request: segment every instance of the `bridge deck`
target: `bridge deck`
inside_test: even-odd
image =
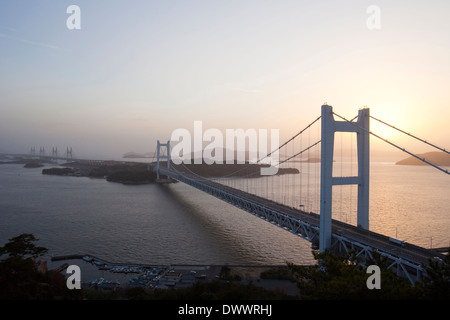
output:
[[[332,227],[332,231],[333,235],[347,238],[361,243],[369,247],[386,252],[388,252],[395,256],[409,261],[413,261],[417,264],[423,265],[427,265],[431,259],[443,259],[445,255],[413,244],[407,243],[400,244],[392,242],[390,237],[368,230],[363,229],[337,220],[333,220]],[[269,209],[300,220],[318,228],[320,227],[320,218],[319,214],[307,212],[278,203],[244,191],[236,189],[208,179],[202,179],[199,183],[225,192],[229,194],[258,204]],[[180,173],[173,170],[160,169],[161,173],[183,182],[180,178]],[[198,180],[199,178],[183,171],[182,175],[186,178]]]

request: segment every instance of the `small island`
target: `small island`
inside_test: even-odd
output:
[[[25,165],[22,167],[27,168],[36,168],[43,167],[45,163],[46,164],[48,164],[55,163],[48,159],[35,159],[19,156],[20,157],[15,157],[12,159],[9,157],[0,157],[2,160],[1,162],[0,160],[0,164],[21,164]]]
[[[38,162],[37,162],[31,161],[33,162],[27,162],[24,166],[24,168],[37,168],[45,166],[42,163]]]
[[[147,164],[135,163],[127,163],[111,161],[92,161],[94,162],[80,160],[82,161],[75,161],[63,164],[62,167],[55,167],[42,170],[42,174],[52,175],[97,178],[103,178],[110,182],[117,182],[125,184],[143,184],[156,182],[156,174],[148,168]]]
[[[418,154],[417,156],[435,165],[440,166],[450,166],[450,155],[444,152],[426,152],[428,153]],[[396,162],[396,165],[426,165],[426,163],[412,156],[411,156],[407,158]]]
[[[75,174],[75,173],[74,169],[65,167],[63,168],[54,168],[44,169],[42,170],[42,174],[51,175],[55,175],[70,176],[74,176]]]
[[[204,163],[198,164],[189,164],[173,165],[178,172],[197,175],[203,177],[209,178],[232,177],[237,178],[241,177],[250,178],[256,178],[261,177],[261,168],[268,168],[270,165],[262,164],[237,163],[236,161],[232,164],[215,164],[217,163],[209,164]],[[278,168],[276,175],[291,174],[299,174],[299,170],[296,168]],[[166,166],[166,162],[162,162],[161,166]]]
[[[81,160],[63,164],[62,167],[55,167],[42,170],[42,174],[53,175],[82,177],[99,178],[105,179],[109,182],[114,182],[129,185],[135,185],[156,183],[156,172],[154,171],[155,163],[122,162],[116,161],[91,161]],[[173,165],[175,169],[179,172],[207,177],[235,177],[256,178],[261,177],[260,173],[260,169],[268,165],[252,164],[247,163],[243,164],[210,164],[203,163],[201,164]],[[289,174],[299,174],[299,170],[295,168],[279,168],[276,175]],[[175,180],[169,179],[165,176],[160,176],[162,180],[170,182],[176,182]],[[167,162],[159,162],[162,168],[167,167]]]

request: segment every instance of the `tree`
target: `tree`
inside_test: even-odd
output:
[[[36,246],[32,243],[37,241],[33,234],[24,233],[16,237],[9,239],[9,242],[2,247],[0,247],[0,257],[5,254],[8,254],[10,258],[16,258],[25,259],[32,258],[34,259],[48,252],[47,248]]]
[[[15,300],[44,299],[77,299],[81,298],[82,294],[81,290],[69,290],[66,285],[66,281],[65,276],[58,272],[53,270],[48,271],[44,270],[38,271],[36,259],[49,251],[44,247],[35,245],[34,242],[38,241],[33,234],[25,233],[10,239],[4,246],[0,247],[0,299]]]
[[[443,260],[431,260],[426,268],[427,276],[424,280],[423,284],[424,298],[429,299],[450,300],[450,248],[445,256]]]
[[[34,242],[38,240],[31,234],[24,233],[16,237],[11,238],[3,247],[0,247],[0,258],[4,258],[0,262],[0,298],[7,299],[28,299],[32,297],[36,297],[37,293],[38,284],[42,279],[43,275],[37,272],[35,259],[47,252],[46,248],[34,245]]]
[[[412,287],[408,280],[396,276],[392,271],[387,269],[387,263],[374,253],[374,259],[370,261],[365,261],[367,265],[374,264],[380,267],[381,271],[381,290],[375,289],[370,290],[367,286],[367,280],[369,276],[364,268],[353,260],[353,253],[338,255],[334,254],[329,251],[321,253],[313,252],[315,258],[319,264],[312,266],[297,266],[292,264],[288,264],[290,269],[296,277],[297,286],[303,299],[323,299],[327,300],[344,299],[407,299],[416,298],[421,294],[418,290]]]

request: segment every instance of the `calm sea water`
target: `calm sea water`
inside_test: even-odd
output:
[[[26,169],[19,165],[5,165],[0,165],[0,241],[3,245],[8,239],[22,233],[33,233],[39,240],[39,245],[49,248],[49,254],[53,256],[69,254],[91,254],[109,261],[159,264],[283,264],[287,261],[298,263],[308,263],[312,261],[310,244],[302,239],[269,224],[249,214],[184,184],[127,186],[98,179],[41,175],[42,168]]]
[[[41,175],[42,168],[26,169],[21,165],[1,164],[0,169],[0,241],[2,245],[10,238],[23,233],[33,233],[39,240],[38,244],[48,248],[50,256],[73,254],[91,254],[109,261],[155,264],[241,264],[278,265],[287,261],[302,264],[313,263],[310,243],[290,233],[184,184],[127,186],[98,179]],[[370,230],[399,238],[428,248],[450,245],[450,179],[447,175],[428,167],[395,166],[392,162],[372,162],[371,169]],[[318,199],[317,168],[313,167],[300,181],[294,175],[278,177],[254,179],[238,187],[255,190],[259,187],[258,193],[294,206],[302,205],[307,210],[318,212]],[[356,220],[356,189],[347,186],[334,191],[334,218],[354,224]],[[283,189],[280,185],[291,185],[291,189]]]

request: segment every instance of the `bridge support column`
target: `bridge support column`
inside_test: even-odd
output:
[[[159,139],[157,142],[157,161],[156,168],[157,180],[161,179],[160,178],[159,173],[160,163],[160,159],[167,159],[167,168],[171,169],[170,168],[170,158],[171,160],[170,153],[170,141],[166,141],[168,142],[165,144],[160,143]],[[161,152],[161,147],[165,147],[166,149],[166,155],[162,155]]]
[[[73,159],[72,147],[68,148],[70,147],[67,147],[66,152],[66,159],[67,161]]]
[[[332,107],[327,105],[323,105],[321,116],[321,176],[320,201],[320,222],[319,251],[322,252],[331,248],[332,224],[332,189],[333,185],[341,185],[358,184],[358,204],[357,221],[358,227],[369,229],[369,168],[370,164],[369,131],[370,114],[368,108],[360,109],[358,115],[358,119],[356,123],[348,121],[337,121],[334,119]],[[333,177],[334,142],[335,132],[357,132],[358,176],[354,177]]]
[[[334,133],[335,133],[332,107],[327,105],[323,105],[321,115],[321,164],[320,213],[319,251],[322,252],[326,249],[331,247],[332,221],[332,176],[333,162],[334,140]]]
[[[358,120],[357,123],[359,128],[363,128],[357,133],[358,173],[359,180],[358,187],[358,200],[357,223],[358,226],[365,229],[369,229],[369,185],[370,163],[370,149],[369,145],[370,137],[370,113],[368,108],[359,110]]]

